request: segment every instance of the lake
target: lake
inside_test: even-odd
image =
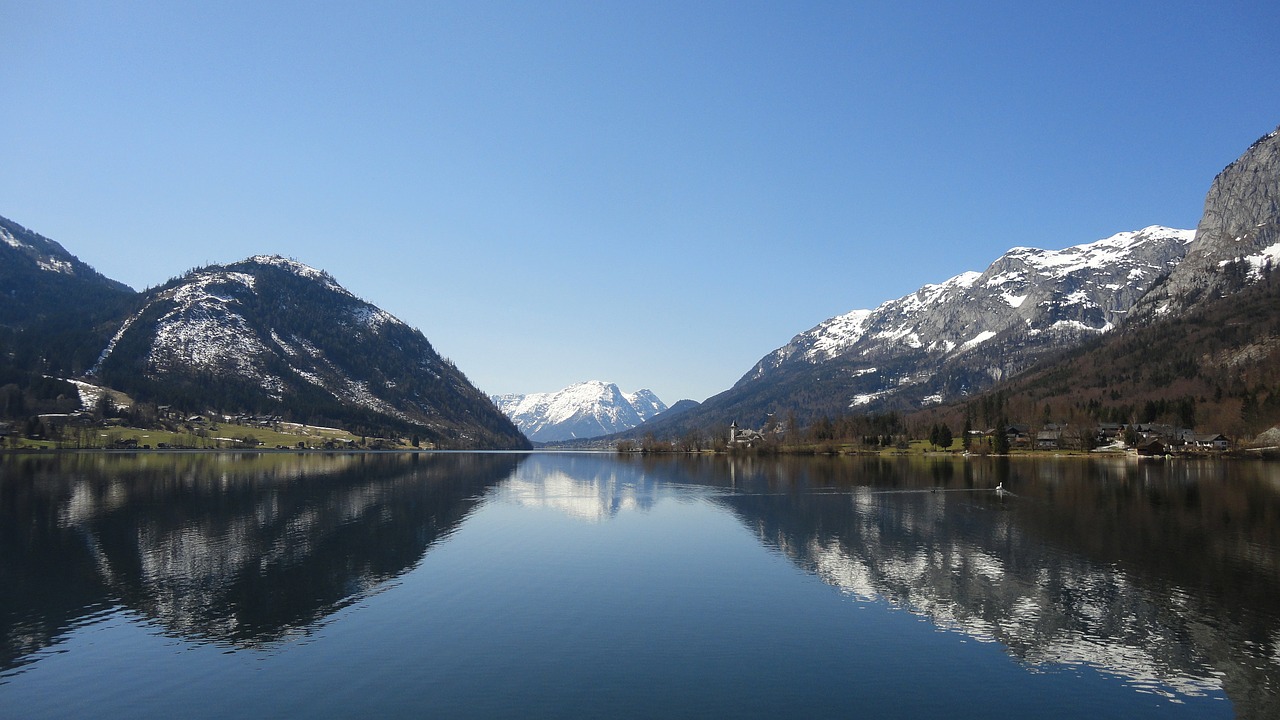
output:
[[[1038,717],[1280,717],[1280,466],[1261,463],[1061,459],[967,460],[836,458],[621,457],[605,454],[68,453],[0,456],[0,718],[396,717]]]

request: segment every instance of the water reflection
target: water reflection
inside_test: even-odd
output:
[[[1280,717],[1280,609],[1280,478],[1275,467],[1259,464],[1182,463],[1164,464],[1095,461],[961,462],[922,463],[840,460],[731,461],[723,471],[704,460],[674,464],[662,473],[731,490],[714,500],[732,510],[759,538],[828,583],[857,598],[886,601],[929,618],[935,625],[999,644],[1030,666],[1084,664],[1124,678],[1136,687],[1167,695],[1196,695],[1222,687],[1244,717]],[[1001,482],[1010,493],[992,491]]]
[[[412,567],[433,543],[448,535],[473,510],[486,489],[512,473],[523,455],[246,454],[116,455],[98,454],[11,457],[4,460],[0,501],[0,670],[15,666],[53,642],[88,614],[121,604],[157,621],[166,631],[187,639],[203,639],[244,647],[260,646],[295,632],[308,632],[330,614]]]
[[[1135,687],[1176,697],[1225,690],[1240,717],[1280,717],[1280,472],[1261,463],[1057,461],[919,462],[848,458],[617,458],[607,455],[315,455],[265,454],[115,455],[97,454],[0,458],[0,673],[21,665],[97,614],[123,605],[183,639],[255,648],[312,630],[340,609],[396,580],[484,503],[506,504],[601,524],[630,511],[643,513],[672,498],[731,514],[762,543],[853,599],[894,604],[945,629],[1000,645],[1029,668],[1086,665],[1120,677]]]
[[[646,472],[642,466],[634,463],[619,463],[613,454],[577,454],[535,455],[522,465],[500,489],[501,499],[525,507],[554,509],[576,519],[589,522],[599,522],[616,516],[624,510],[648,510],[656,502],[660,491],[658,475]]]

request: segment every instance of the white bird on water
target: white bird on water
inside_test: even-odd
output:
[[[1005,492],[1002,481],[1000,482],[995,489],[996,494],[1001,494]]]

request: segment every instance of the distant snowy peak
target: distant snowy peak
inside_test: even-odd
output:
[[[637,426],[667,409],[666,405],[650,390],[642,389],[632,393],[623,393],[616,384],[599,381],[585,381],[555,392],[545,393],[495,395],[491,398],[501,411],[511,419],[530,440],[544,442],[593,437],[624,431]]]
[[[668,407],[651,390],[641,389],[633,393],[623,393],[623,397],[631,404],[643,422],[665,411]]]
[[[869,310],[856,310],[830,319],[793,338],[791,342],[764,357],[738,384],[763,380],[788,367],[820,364],[839,358],[856,365],[849,370],[855,377],[870,376],[889,359],[916,358],[910,377],[878,377],[878,392],[892,393],[892,388],[927,377],[939,362],[964,354],[1004,337],[1015,339],[1019,347],[1068,342],[1113,329],[1153,283],[1177,266],[1195,235],[1194,231],[1154,226],[1059,250],[1014,247],[981,272],[965,272]],[[865,404],[873,393],[857,394]],[[864,377],[860,384],[871,386],[871,378]]]

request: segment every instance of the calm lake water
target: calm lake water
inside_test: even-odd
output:
[[[887,461],[847,458],[635,458],[585,454],[83,454],[0,457],[0,718],[340,717],[1241,717],[1280,718],[1280,466],[1256,463],[1085,461]]]

